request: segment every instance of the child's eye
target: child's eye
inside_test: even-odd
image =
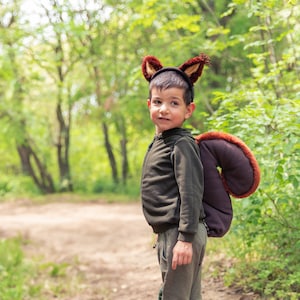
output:
[[[154,105],[160,105],[161,104],[161,100],[157,99],[153,99],[152,102]]]
[[[178,101],[172,101],[171,104],[173,106],[178,106],[179,105]]]

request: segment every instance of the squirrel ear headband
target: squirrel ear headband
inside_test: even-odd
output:
[[[152,56],[145,56],[142,62],[142,71],[145,78],[149,83],[158,75],[164,72],[169,71],[173,71],[181,75],[183,79],[187,82],[190,89],[192,93],[192,100],[194,96],[194,92],[193,85],[198,79],[202,74],[203,69],[205,65],[210,65],[210,60],[208,56],[202,53],[200,55],[190,59],[185,62],[178,67],[164,67],[161,63],[156,57]]]

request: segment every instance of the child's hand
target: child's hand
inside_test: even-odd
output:
[[[180,241],[179,242],[178,240],[173,249],[172,269],[175,270],[176,270],[177,266],[186,265],[186,264],[190,264],[192,260],[193,251],[192,247],[192,243]]]

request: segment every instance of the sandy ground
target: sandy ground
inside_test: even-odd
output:
[[[127,204],[82,203],[78,204],[66,203],[52,203],[41,205],[34,205],[30,203],[24,202],[20,203],[0,203],[0,238],[20,234],[24,236],[31,241],[30,253],[42,253],[48,261],[63,262],[77,261],[78,268],[84,276],[85,285],[77,295],[67,300],[144,300],[157,299],[157,294],[160,284],[160,274],[156,258],[156,253],[152,246],[154,238],[150,228],[144,220],[139,203]],[[202,285],[203,300],[239,300],[252,299],[251,296],[239,294],[232,290],[224,287],[221,282],[213,278],[209,274],[205,274]],[[208,261],[206,257],[204,264]]]

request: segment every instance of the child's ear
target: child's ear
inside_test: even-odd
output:
[[[187,107],[186,113],[185,115],[185,119],[187,119],[191,117],[196,107],[196,106],[194,102],[191,102]]]
[[[151,102],[151,100],[149,99],[147,99],[147,104],[148,108],[150,108]]]

